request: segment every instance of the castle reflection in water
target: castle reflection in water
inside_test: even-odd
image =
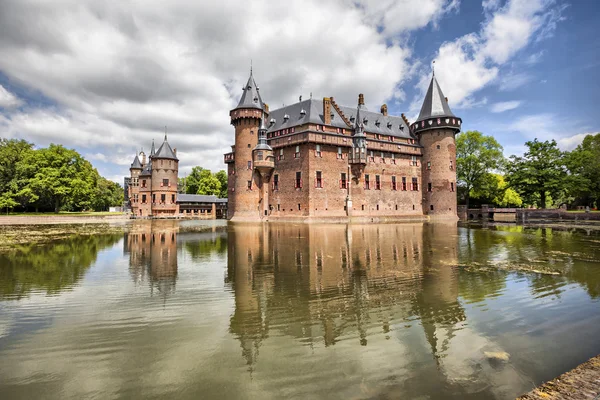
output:
[[[330,347],[340,340],[355,340],[357,344],[368,346],[370,338],[376,335],[389,339],[392,325],[419,322],[436,361],[447,349],[455,331],[465,319],[465,313],[458,299],[458,234],[456,224],[432,224],[323,225],[289,224],[236,224],[217,228],[218,242],[214,240],[215,228],[208,245],[227,245],[227,266],[225,284],[235,295],[235,308],[231,316],[229,330],[240,342],[243,356],[249,366],[256,364],[261,343],[274,331],[306,344],[321,342]],[[178,252],[190,252],[203,246],[198,241],[198,235],[190,232],[180,233],[177,221],[138,221],[124,239],[124,253],[129,254],[131,278],[137,283],[148,283],[152,294],[158,293],[166,298],[176,292]]]
[[[129,254],[129,269],[131,277],[135,282],[140,284],[147,281],[149,283],[152,295],[156,291],[165,297],[175,291],[178,267],[177,262],[177,235],[179,231],[179,226],[177,222],[172,220],[154,221],[136,221],[129,232],[125,234],[124,247],[124,254]]]
[[[303,341],[323,341],[326,347],[332,345],[342,338],[357,340],[363,346],[368,346],[370,334],[382,334],[389,340],[390,325],[402,321],[420,320],[433,355],[437,360],[439,353],[446,350],[457,324],[465,320],[465,313],[458,301],[457,254],[458,238],[456,224],[326,225],[236,225],[228,231],[228,280],[235,293],[235,312],[231,318],[230,331],[240,339],[243,354],[249,365],[255,364],[261,342],[267,338],[272,328]]]

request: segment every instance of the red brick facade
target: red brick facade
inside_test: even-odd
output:
[[[359,94],[359,104],[355,114],[349,107],[341,107],[329,96],[320,101],[300,102],[269,113],[268,108],[263,105],[251,76],[239,105],[230,114],[235,130],[235,145],[224,160],[228,164],[229,188],[228,218],[234,220],[262,221],[275,220],[310,220],[335,219],[341,222],[355,219],[378,221],[401,219],[423,220],[430,216],[456,219],[456,153],[454,137],[460,126],[460,119],[442,120],[420,119],[412,127],[405,117],[388,116],[387,105],[382,105],[380,113],[368,112],[364,106],[364,97]],[[273,171],[259,170],[253,163],[252,152],[258,142],[258,132],[262,118],[270,123],[267,135],[267,144],[272,148],[274,159]],[[358,151],[355,133],[358,128],[366,135],[366,158],[350,160],[349,155],[353,148]],[[248,102],[247,95],[254,92],[254,102]],[[321,109],[315,110],[315,103],[320,105]],[[428,93],[428,98],[439,99]]]

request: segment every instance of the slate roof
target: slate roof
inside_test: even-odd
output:
[[[274,110],[270,111],[268,118],[268,132],[272,132],[291,127],[299,126],[308,122],[319,124],[324,124],[323,107],[323,100],[309,99]],[[413,138],[408,127],[401,116],[384,116],[380,113],[368,111],[365,106],[360,106],[360,117],[363,122],[365,132],[387,135],[404,138]],[[330,125],[338,128],[353,129],[356,122],[357,108],[338,105],[341,110],[348,119],[354,118],[352,122],[353,126],[348,126],[337,112],[334,106],[330,107],[333,115]],[[283,118],[287,115],[290,118]]]
[[[235,109],[246,108],[264,109],[264,104],[262,100],[259,92],[259,88],[254,80],[251,70],[248,81],[246,85],[243,89],[243,93],[237,106]]]
[[[178,160],[178,159],[175,154],[171,147],[167,141],[167,137],[165,134],[165,138],[164,141],[156,153],[151,157],[156,158],[167,159]]]
[[[130,167],[130,169],[142,169],[142,165],[137,154],[136,155],[133,162]]]
[[[432,117],[454,117],[454,114],[452,113],[440,87],[434,75],[433,75],[422,106],[417,122],[428,119]]]
[[[226,203],[227,199],[218,198],[217,196],[213,195],[207,195],[187,194],[177,193],[177,202],[195,203]]]

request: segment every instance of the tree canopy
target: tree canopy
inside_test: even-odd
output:
[[[508,178],[510,186],[514,188],[528,204],[535,204],[540,207],[545,208],[551,204],[550,199],[556,199],[564,195],[564,191],[568,189],[565,183],[567,172],[564,163],[564,155],[558,147],[555,140],[541,142],[536,139],[525,143],[527,149],[523,157],[511,156],[508,166]]]
[[[216,195],[221,198],[227,198],[227,173],[223,170],[213,173],[209,170],[196,165],[187,177],[180,178],[180,182],[184,188],[183,191],[188,194]]]
[[[491,172],[502,168],[504,158],[502,153],[503,147],[491,136],[486,136],[478,131],[468,131],[459,135],[456,140],[457,162],[457,182],[465,188],[465,194],[466,204],[468,208],[471,191],[474,187],[482,187],[486,182]]]
[[[123,201],[123,190],[121,186],[100,176],[96,169],[76,151],[59,145],[52,144],[46,148],[35,149],[32,143],[15,139],[0,139],[0,207],[5,210],[16,209],[24,211],[32,210],[41,211],[76,211],[91,210],[100,211],[107,210],[109,206],[120,206]]]

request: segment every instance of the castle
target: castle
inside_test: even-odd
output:
[[[262,98],[251,71],[238,105],[230,113],[231,123],[235,129],[235,142],[230,153],[223,155],[228,168],[228,219],[235,221],[254,221],[289,220],[308,221],[331,220],[343,222],[355,220],[381,221],[402,219],[421,220],[432,218],[457,219],[455,135],[460,131],[462,120],[452,113],[436,79],[433,74],[418,119],[411,124],[404,115],[400,117],[388,115],[387,105],[382,105],[379,113],[370,111],[365,107],[363,94],[359,95],[357,108],[338,105],[332,96],[321,100],[309,99],[271,111]]]
[[[174,216],[180,212],[177,204],[178,166],[179,161],[176,155],[176,150],[172,149],[167,140],[167,135],[165,134],[164,141],[156,152],[153,140],[148,162],[143,151],[136,155],[130,167],[130,178],[128,184],[128,197],[133,216],[138,217],[146,217],[155,216],[159,217]]]
[[[152,142],[151,151],[147,162],[145,153],[141,151],[135,156],[130,168],[130,176],[124,178],[124,185],[126,204],[131,210],[132,218],[187,218],[214,219],[225,218],[227,211],[227,199],[221,199],[214,195],[203,195],[179,193],[178,183],[179,161],[177,157],[177,149],[172,149],[165,134],[164,141],[156,151],[154,141]]]

